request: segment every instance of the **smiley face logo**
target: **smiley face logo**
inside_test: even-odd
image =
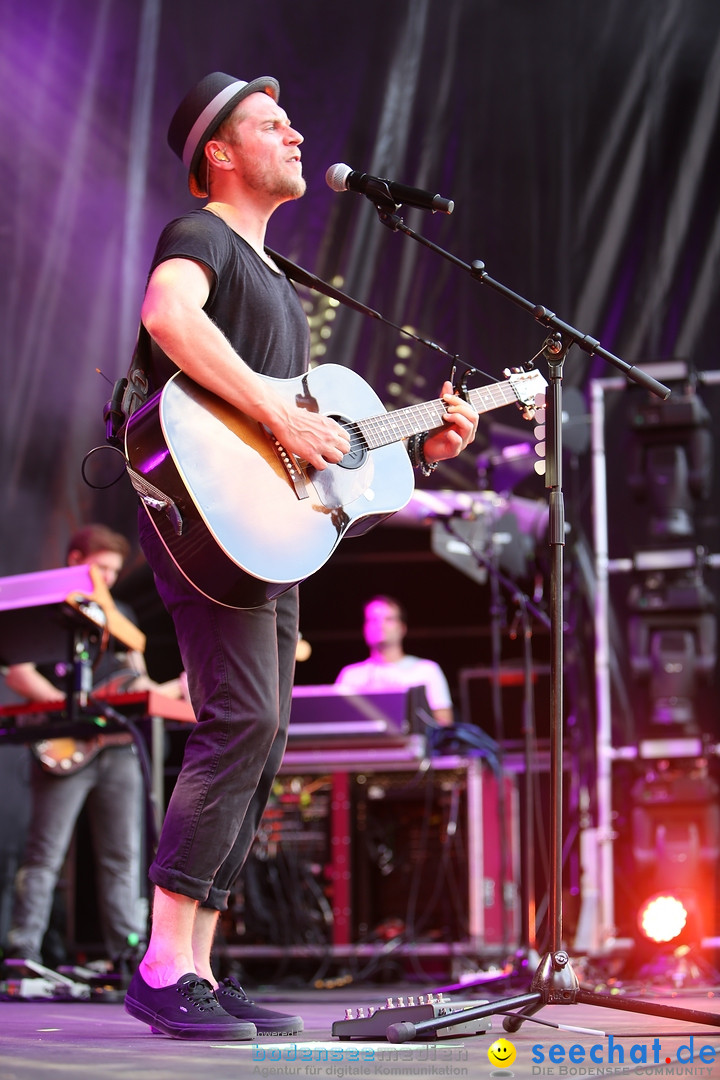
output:
[[[502,1068],[510,1067],[514,1062],[516,1058],[516,1050],[513,1044],[504,1038],[500,1038],[488,1047],[488,1059],[492,1065]]]

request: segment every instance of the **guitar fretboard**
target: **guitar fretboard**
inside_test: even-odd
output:
[[[444,402],[440,399],[436,399],[357,421],[356,426],[361,433],[369,450],[400,441],[413,435],[441,427],[446,409]],[[486,412],[518,400],[515,384],[509,381],[490,384],[484,387],[468,390],[468,397],[478,413]]]

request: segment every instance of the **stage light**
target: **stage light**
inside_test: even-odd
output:
[[[711,415],[698,394],[695,380],[691,377],[666,400],[644,396],[640,405],[636,393],[629,395],[633,412],[631,423],[635,436],[634,453],[631,461],[628,482],[637,499],[648,505],[649,536],[653,541],[670,542],[692,539],[694,532],[694,512],[698,502],[708,499],[711,491],[713,472],[713,432]]]
[[[648,738],[652,730],[671,729],[696,734],[701,727],[700,692],[712,683],[717,659],[717,627],[714,595],[704,581],[702,564],[687,569],[651,570],[631,587],[628,597],[629,618],[627,627],[630,669],[642,693],[639,712],[644,718],[639,735]]]
[[[707,761],[699,759],[682,763],[665,761],[648,762],[646,772],[629,788],[631,860],[625,867],[625,886],[628,899],[629,930],[636,942],[632,960],[638,973],[673,981],[691,977],[680,972],[678,948],[687,946],[695,955],[714,928],[716,896],[715,869],[720,852],[720,812],[717,783],[709,774]]]
[[[688,921],[688,910],[680,898],[671,894],[656,894],[643,903],[638,914],[638,926],[647,939],[658,944],[671,942],[680,936]]]
[[[697,378],[689,371],[668,400],[660,401],[638,390],[629,394],[634,440],[628,482],[637,500],[645,504],[646,549],[635,552],[635,567],[639,574],[628,594],[628,636],[630,671],[641,687],[636,709],[642,718],[640,737],[648,737],[653,728],[684,730],[688,734],[700,733],[700,691],[712,681],[716,665],[716,598],[704,580],[705,551],[696,541],[695,515],[700,503],[709,499],[713,485],[714,441],[711,414],[697,393]]]

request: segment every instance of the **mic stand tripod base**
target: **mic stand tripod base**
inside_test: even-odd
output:
[[[465,1022],[494,1014],[500,1009],[504,1012],[521,1009],[517,1015],[504,1017],[503,1025],[506,1031],[513,1032],[519,1029],[523,1021],[546,1004],[574,1004],[579,990],[579,983],[569,962],[569,955],[561,950],[553,954],[545,954],[532,979],[530,993],[497,1001],[482,1003],[475,1008],[466,1009],[459,1013],[450,1013],[443,1019],[446,1027],[461,1022],[461,1016]],[[431,1021],[422,1021],[417,1024],[406,1022],[389,1026],[386,1033],[388,1041],[395,1043],[408,1041],[431,1031]],[[439,1026],[436,1020],[433,1029]]]
[[[513,1032],[519,1030],[524,1018],[530,1016],[545,1004],[574,1004],[577,999],[579,983],[570,963],[568,955],[563,949],[552,954],[545,954],[532,979],[531,990],[537,992],[538,998],[537,1003],[526,1005],[518,1016],[504,1017],[503,1026],[507,1032]]]
[[[583,1004],[615,1010],[655,1016],[720,1028],[720,1014],[671,1006],[660,1003],[585,990],[580,986],[569,962],[568,954],[561,949],[553,954],[545,955],[531,982],[535,992],[482,1004],[477,1007],[450,1013],[439,1019],[417,1023],[405,1022],[389,1026],[385,1034],[389,1042],[398,1043],[410,1041],[421,1035],[494,1014],[506,1014],[502,1026],[509,1032],[517,1031],[523,1022],[545,1005],[572,1005]]]

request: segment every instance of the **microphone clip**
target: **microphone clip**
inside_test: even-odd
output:
[[[386,214],[395,215],[402,204],[394,200],[391,194],[388,182],[380,178],[371,177],[367,177],[364,193],[368,199],[372,202],[381,214]]]

